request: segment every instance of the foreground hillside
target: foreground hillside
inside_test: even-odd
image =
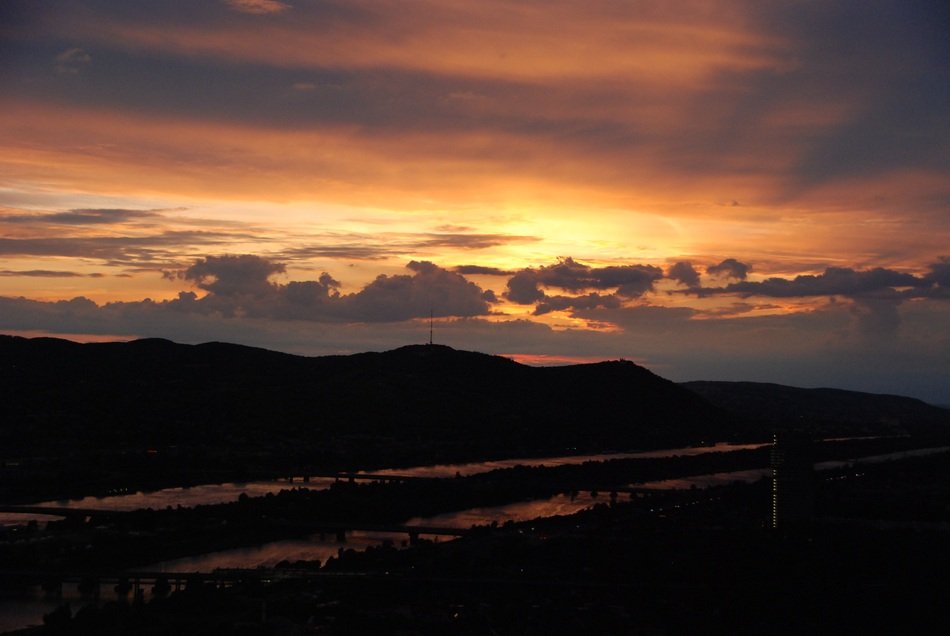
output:
[[[397,462],[402,449],[416,457],[427,448],[438,456],[491,455],[672,445],[733,437],[744,432],[741,426],[699,396],[626,361],[550,368],[527,367],[504,358],[437,346],[409,346],[383,353],[309,358],[217,342],[194,346],[153,339],[121,343],[80,344],[56,339],[0,336],[0,408],[3,444],[9,453],[27,454],[78,449],[162,448],[198,445],[235,451],[312,448],[352,456],[377,455],[382,448]]]

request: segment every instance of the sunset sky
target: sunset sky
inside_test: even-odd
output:
[[[310,355],[378,350],[427,341],[431,310],[438,343],[544,364],[628,358],[669,379],[751,380],[896,393],[950,405],[950,18],[942,3],[921,0],[799,1],[323,0],[3,0],[0,4],[0,332],[99,340],[163,337],[189,343],[221,340]]]

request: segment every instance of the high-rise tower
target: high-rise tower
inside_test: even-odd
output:
[[[770,526],[775,529],[787,529],[806,525],[811,521],[814,511],[814,462],[812,441],[809,435],[800,431],[776,431],[773,435],[773,443],[771,451],[771,462],[772,478]]]

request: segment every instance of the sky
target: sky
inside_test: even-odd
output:
[[[534,1],[389,0],[4,0],[0,5],[0,333],[91,341],[162,337],[185,343],[227,341],[308,355],[384,350],[428,340],[431,314],[436,342],[544,365],[626,358],[673,380],[751,380],[901,394],[950,405],[950,37],[950,12],[943,3],[913,0]]]

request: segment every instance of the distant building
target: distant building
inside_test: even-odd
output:
[[[812,520],[814,512],[814,463],[813,444],[810,435],[799,431],[776,431],[773,436],[773,443],[771,451],[772,486],[771,495],[771,511],[770,526],[775,529],[787,529],[807,525]]]

